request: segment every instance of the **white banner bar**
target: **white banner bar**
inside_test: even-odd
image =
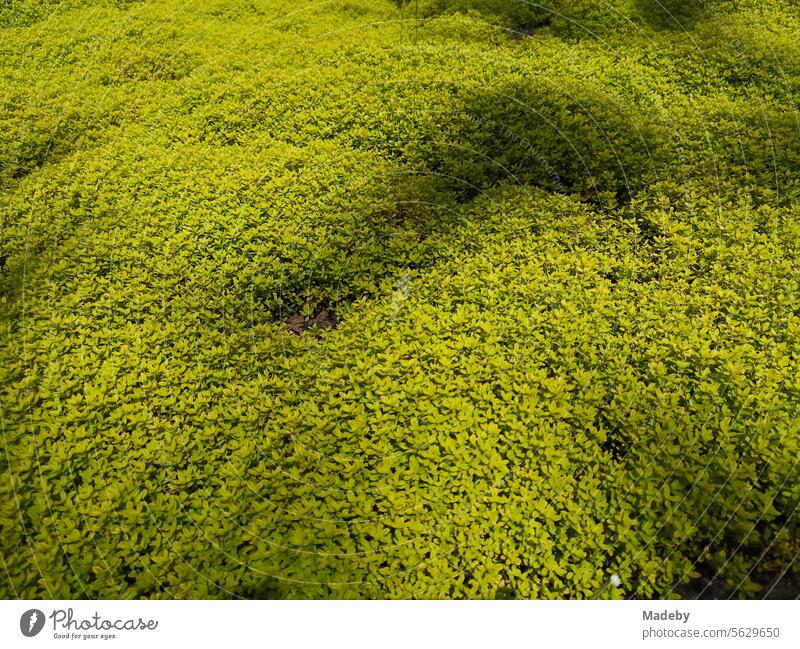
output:
[[[502,649],[564,646],[599,647],[693,646],[698,647],[800,647],[800,601],[684,601],[658,602],[636,601],[609,602],[439,601],[431,602],[251,601],[0,601],[0,647],[94,646],[98,644],[119,648],[208,646],[359,649],[427,647],[443,648],[497,647]]]

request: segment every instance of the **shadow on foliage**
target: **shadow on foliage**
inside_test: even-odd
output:
[[[398,123],[415,120],[404,132],[405,142],[392,141],[396,151],[387,153],[392,162],[384,170],[368,176],[353,175],[348,178],[348,203],[336,227],[310,241],[303,256],[294,254],[282,289],[281,306],[273,316],[282,321],[304,308],[310,313],[322,304],[338,312],[337,304],[384,294],[399,277],[434,263],[446,242],[458,239],[467,204],[503,183],[573,196],[603,209],[613,209],[658,176],[663,156],[659,129],[629,106],[607,93],[578,82],[558,84],[538,81],[508,83],[494,89],[457,88],[457,108],[424,114],[404,112],[395,116]],[[270,300],[270,291],[255,295],[258,300]]]
[[[635,5],[639,14],[645,22],[655,29],[669,29],[681,31],[692,29],[705,11],[710,8],[713,0],[635,0]]]
[[[539,27],[548,23],[551,18],[551,11],[543,5],[522,0],[394,0],[396,5],[402,9],[407,16],[413,16],[421,20],[428,19],[443,15],[468,12],[482,16],[487,22],[498,25],[506,29],[523,33],[529,33]]]
[[[609,94],[583,84],[566,82],[558,88],[556,81],[536,79],[532,82],[512,82],[490,90],[468,91],[463,98],[463,108],[449,116],[460,124],[458,136],[448,142],[422,143],[431,149],[426,155],[430,171],[459,179],[469,191],[482,190],[505,181],[575,196],[604,208],[626,200],[649,181],[657,176],[662,156],[661,133],[653,121],[647,121],[631,107]],[[461,191],[461,200],[467,200],[472,196]]]

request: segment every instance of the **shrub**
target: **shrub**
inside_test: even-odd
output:
[[[693,12],[683,31],[649,18],[646,3],[570,3],[593,33],[571,31],[556,15],[526,35],[541,10],[519,3],[418,3],[425,21],[404,22],[414,6],[353,0],[288,12],[279,1],[237,6],[206,0],[186,11],[165,3],[15,3],[2,15],[0,134],[0,409],[4,446],[0,547],[6,568],[0,594],[10,597],[361,597],[590,598],[695,596],[713,579],[728,594],[753,597],[766,580],[790,568],[797,553],[800,300],[798,281],[798,133],[791,103],[797,47],[785,34],[795,19],[780,2],[719,3]],[[746,19],[755,10],[787,63],[779,85]],[[745,59],[735,79],[719,77],[733,54],[714,34],[739,30]],[[680,56],[701,43],[704,56]]]

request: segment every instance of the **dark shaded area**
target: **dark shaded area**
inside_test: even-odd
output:
[[[289,317],[287,323],[291,332],[298,335],[311,329],[317,331],[335,328],[338,320],[336,313],[321,305],[319,305],[313,309],[312,314],[307,316],[302,313],[296,313]]]
[[[784,571],[769,572],[756,570],[750,575],[750,579],[760,587],[760,592],[748,598],[751,599],[782,600],[795,600],[800,598],[800,574],[788,569]],[[677,586],[674,591],[684,599],[707,600],[736,599],[739,595],[737,590],[727,585],[725,579],[714,572],[712,568],[706,564],[699,564],[698,569],[702,576],[686,584]]]
[[[291,584],[290,583],[271,576],[268,576],[262,580],[260,584],[244,590],[243,592],[238,594],[238,598],[261,600],[270,600],[287,599],[291,591]]]
[[[521,34],[530,34],[537,29],[549,23],[551,16],[550,10],[542,5],[547,3],[534,3],[523,0],[394,0],[396,5],[400,7],[408,15],[413,15],[420,19],[426,19],[448,14],[473,12],[482,15],[488,22],[499,25],[513,32]]]
[[[67,116],[59,119],[54,128],[50,130],[35,126],[24,126],[17,132],[6,133],[6,142],[0,142],[0,191],[13,181],[18,180],[49,164],[54,164],[75,152],[84,139],[91,137],[91,130],[84,130],[80,120],[72,116]]]
[[[568,78],[543,78],[539,76],[522,81],[508,82],[489,89],[456,88],[459,108],[447,113],[447,133],[437,134],[421,123],[418,138],[408,141],[399,154],[399,160],[424,174],[438,174],[447,190],[455,193],[458,203],[467,202],[479,193],[502,182],[531,186],[562,194],[572,195],[601,207],[625,202],[638,191],[657,179],[669,159],[666,133],[655,118],[623,99],[585,82]]]
[[[713,0],[636,0],[636,6],[641,17],[649,26],[655,29],[670,29],[682,31],[692,29],[705,11],[709,10],[713,4]]]
[[[458,238],[460,216],[471,202],[500,184],[507,183],[573,196],[604,210],[618,206],[657,178],[669,155],[663,144],[666,139],[656,121],[614,96],[582,82],[566,80],[562,83],[537,79],[503,84],[493,89],[456,88],[459,108],[446,114],[446,132],[437,133],[429,115],[416,115],[404,141],[394,143],[392,173],[355,181],[349,194],[357,198],[338,229],[314,242],[304,259],[300,248],[285,267],[279,312],[272,315],[283,322],[295,317],[294,327],[302,331],[309,323],[297,313],[305,304],[324,304],[336,310],[338,304],[385,293],[387,283],[405,271],[422,269],[437,259],[437,249],[449,239]],[[255,289],[254,298],[266,305],[273,300],[273,292]],[[395,119],[410,119],[406,112]],[[377,146],[369,141],[364,148]]]
[[[560,193],[575,194],[584,200],[603,206],[606,200],[602,194],[609,193],[622,203],[657,175],[663,160],[662,142],[663,135],[655,123],[622,99],[588,84],[568,79],[536,80],[529,82],[517,82],[502,86],[493,93],[475,94],[467,100],[468,111],[484,126],[477,139],[480,148],[494,163],[494,170],[487,170],[489,180],[505,174],[525,183]]]

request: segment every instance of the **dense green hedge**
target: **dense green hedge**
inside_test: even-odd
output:
[[[0,595],[10,597],[664,597],[707,592],[754,596],[769,579],[798,571],[800,347],[800,125],[795,105],[800,76],[797,4],[786,0],[686,3],[640,1],[539,3],[352,0],[297,5],[276,0],[167,2],[18,2],[0,8],[0,377],[3,450]],[[319,319],[324,308],[330,326],[293,333],[289,321]]]

